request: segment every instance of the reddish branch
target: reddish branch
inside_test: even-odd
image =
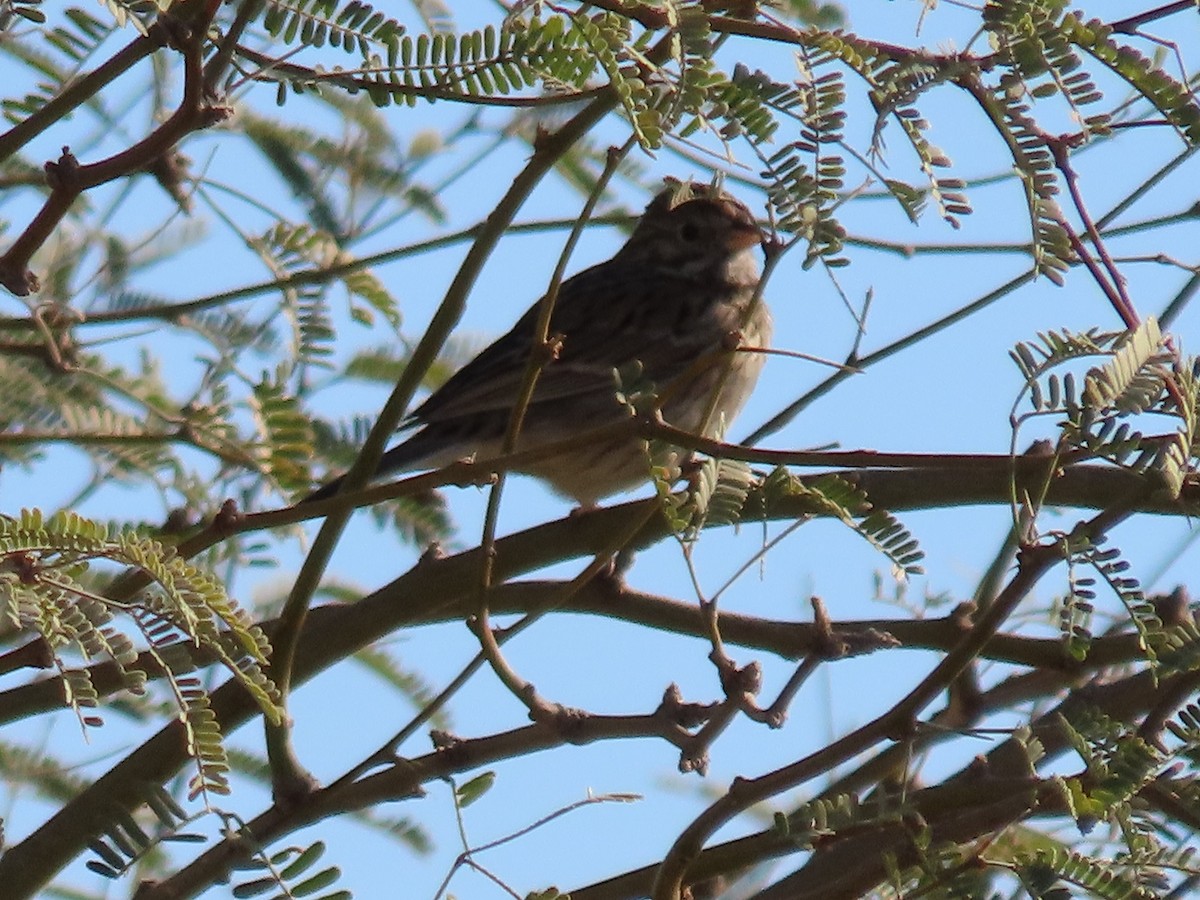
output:
[[[39,279],[28,267],[32,256],[48,239],[82,193],[112,180],[149,169],[189,133],[220,121],[229,115],[228,108],[210,103],[203,89],[202,55],[208,27],[219,5],[215,0],[195,0],[179,5],[180,9],[161,17],[152,29],[153,39],[180,52],[185,60],[183,100],[171,117],[142,141],[108,158],[92,164],[81,164],[65,145],[60,158],[45,164],[46,179],[51,191],[42,208],[0,259],[0,284],[18,296],[25,296],[40,289]],[[147,44],[143,43],[128,54],[132,60],[148,54]]]
[[[915,731],[921,711],[971,664],[1037,582],[1064,558],[1064,549],[1057,540],[1023,547],[1018,555],[1018,567],[1014,576],[963,637],[912,691],[886,713],[805,758],[756,778],[735,780],[727,792],[683,830],[658,869],[652,894],[655,900],[680,900],[690,879],[687,871],[700,856],[705,842],[722,826],[753,805],[788,791],[842,764],[880,742],[905,740]],[[1127,515],[1125,511],[1102,512],[1086,525],[1086,533],[1096,542]]]

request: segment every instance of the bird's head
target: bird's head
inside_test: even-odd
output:
[[[726,264],[733,257],[763,242],[764,236],[747,207],[722,191],[699,183],[685,183],[661,192],[652,200],[621,253],[652,258],[661,265],[672,266],[684,274]]]

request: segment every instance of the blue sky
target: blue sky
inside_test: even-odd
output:
[[[708,778],[677,775],[677,751],[653,740],[568,747],[503,764],[493,790],[464,812],[472,842],[490,842],[595,791],[645,794],[639,803],[588,806],[491,852],[482,860],[520,894],[552,884],[565,890],[660,858],[673,838],[736,774],[755,775],[796,759],[886,710],[927,672],[937,657],[918,651],[895,651],[824,666],[795,700],[787,726],[775,732],[739,719],[714,747]],[[1006,453],[1010,438],[1009,413],[1021,383],[1007,350],[1049,328],[1118,328],[1120,323],[1084,272],[1073,271],[1062,289],[1043,279],[1010,294],[979,314],[846,382],[764,443],[781,449],[837,445],[890,451]],[[858,328],[846,306],[873,297],[862,351],[875,350],[1004,284],[1028,266],[1020,253],[918,253],[911,258],[863,245],[863,240],[994,245],[1025,242],[1028,226],[1019,189],[1012,179],[967,190],[976,211],[955,232],[930,213],[912,227],[891,201],[859,196],[844,204],[839,217],[853,238],[835,281],[818,267],[803,272],[799,252],[784,261],[765,293],[776,316],[776,346],[832,359],[845,357]],[[839,524],[817,521],[799,529],[722,597],[722,608],[773,618],[809,620],[808,597],[820,595],[835,619],[907,617],[934,595],[954,603],[969,597],[1011,521],[1007,507],[905,513],[901,518],[923,544],[926,574],[906,585],[908,610],[884,603],[876,596],[875,577],[893,594],[888,562]],[[670,682],[697,703],[717,699],[719,690],[704,641],[650,632],[618,621],[554,614],[504,649],[513,666],[551,700],[603,713],[649,712]],[[292,707],[300,756],[322,781],[336,777],[403,725],[412,712],[352,660],[297,691]],[[432,896],[460,849],[447,787],[432,784],[427,797],[383,810],[419,821],[433,835],[437,849],[424,859],[353,823],[324,823],[291,841],[320,836],[358,898]],[[503,331],[545,290],[566,232],[507,236],[490,259],[457,333],[481,345]],[[412,215],[354,250],[361,255],[476,223],[503,193],[528,150],[512,144],[446,190],[443,227]],[[1155,128],[1076,155],[1088,207],[1098,218],[1182,146]],[[921,102],[934,140],[957,163],[951,173],[971,181],[1009,171],[999,141],[964,98],[945,88]],[[178,265],[147,272],[145,287],[180,299],[265,278],[226,226],[213,222],[208,239]],[[850,26],[863,35],[943,49],[967,43],[977,14],[945,2],[922,18],[919,3],[850,4]],[[1188,522],[1140,518],[1114,535],[1150,591],[1197,583],[1197,554],[1178,551],[1194,536]],[[377,267],[402,306],[405,337],[419,337],[465,253],[466,244]],[[360,513],[330,566],[329,577],[370,591],[406,572],[420,552],[379,531]],[[391,635],[384,643],[393,656],[439,689],[475,654],[478,645],[462,623]],[[184,148],[210,179],[252,187],[256,198],[285,210],[292,200],[236,135],[202,134]],[[29,724],[21,732],[98,773],[145,738],[115,718],[85,746],[69,715]],[[449,707],[455,733],[474,737],[520,726],[525,710],[485,671],[474,678]],[[730,433],[739,438],[827,376],[828,370],[806,360],[771,358],[757,392]],[[694,553],[699,582],[709,593],[757,552],[764,536],[758,525],[704,534]],[[627,581],[642,590],[694,600],[679,546],[667,541],[638,555]],[[507,486],[499,524],[501,534],[564,516],[571,507],[519,476]],[[1140,313],[1157,314],[1189,276],[1168,264],[1129,261],[1122,266]],[[75,459],[60,449],[31,473],[4,478],[10,505],[62,503],[78,489],[67,477],[48,485],[50,467]],[[1194,201],[1194,160],[1145,195],[1119,222],[1135,222],[1181,210]],[[1163,252],[1194,264],[1194,230],[1186,225],[1114,239],[1110,248],[1123,258]],[[280,594],[300,562],[294,542],[280,546],[276,570],[238,573],[230,588],[245,604]],[[461,119],[461,108],[440,105],[387,111],[385,118],[403,142]],[[574,216],[582,200],[552,175],[535,192],[517,221]],[[468,487],[446,491],[462,547],[478,541],[487,493]],[[613,228],[591,228],[571,259],[571,273],[611,255],[623,239]],[[862,148],[874,123],[860,83],[849,75],[848,141]],[[704,176],[701,170],[666,150],[637,157],[649,183],[662,176]],[[928,777],[951,771],[990,744],[962,739],[933,753]],[[887,132],[889,177],[920,178],[894,124]],[[754,47],[754,62],[782,80],[796,73],[786,49]],[[1179,16],[1162,25],[1193,62],[1197,38],[1195,17]],[[792,664],[734,649],[739,663],[761,657],[771,698],[791,672]],[[230,806],[252,816],[267,799],[248,779],[236,779]],[[116,487],[87,500],[82,512],[104,518],[133,495]],[[333,393],[346,414],[375,412],[384,392]],[[1033,620],[1065,586],[1061,573],[1048,578],[1024,610]],[[17,803],[7,824],[10,842],[37,825],[36,806]],[[459,873],[450,890],[461,897],[503,896],[470,873]],[[1189,309],[1174,327],[1186,352],[1200,343],[1200,314]],[[197,370],[185,341],[170,361],[170,377],[185,385]],[[382,323],[370,333],[346,321],[341,328],[351,345],[394,339]],[[240,227],[252,232],[266,226],[248,205],[226,200]],[[262,731],[255,725],[236,733],[235,744],[260,752]],[[242,101],[270,112],[273,92],[259,87]],[[762,817],[745,816],[719,838],[763,827]],[[647,197],[624,186],[616,200],[640,209]],[[127,335],[114,351],[132,360],[139,342]],[[600,133],[615,143],[624,137],[620,122],[610,121]],[[400,750],[414,756],[430,746],[422,734]],[[320,116],[295,100],[281,115]],[[490,8],[463,10],[461,25],[491,14]],[[762,196],[734,187],[742,199],[761,210]],[[846,185],[872,190],[853,166]],[[1117,4],[1096,4],[1090,13],[1118,16]],[[9,222],[23,222],[19,204],[2,209]],[[774,808],[786,808],[808,794],[777,798]],[[1023,431],[1018,446],[1051,432]],[[583,562],[558,566],[553,575],[572,574]],[[88,134],[85,120],[62,126]],[[1046,128],[1068,128],[1051,114]],[[49,133],[47,149],[64,141]]]

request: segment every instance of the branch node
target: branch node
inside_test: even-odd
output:
[[[685,702],[678,686],[672,683],[665,689],[662,700],[655,714],[684,729],[693,729],[706,723],[710,718],[716,704],[706,704]]]
[[[43,167],[48,185],[52,190],[63,190],[78,193],[82,189],[78,182],[80,165],[77,159],[71,152],[68,146],[63,145],[60,157],[56,160],[46,162]]]
[[[21,297],[27,296],[40,290],[40,281],[37,276],[23,265],[14,266],[8,259],[0,259],[0,284],[14,295]]]
[[[590,738],[585,732],[583,727],[591,717],[585,710],[558,704],[550,705],[539,700],[533,687],[529,684],[525,692],[531,705],[530,712],[530,719],[550,726],[567,743],[578,745],[589,742]]]
[[[974,626],[974,616],[977,610],[977,605],[973,602],[968,601],[960,603],[953,609],[948,618],[951,624],[960,632],[965,634],[971,630]]]
[[[224,501],[213,520],[212,527],[217,533],[226,534],[232,534],[236,533],[239,525],[245,517],[244,513],[240,510],[235,500],[229,498]]]

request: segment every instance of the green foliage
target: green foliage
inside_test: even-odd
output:
[[[844,266],[847,261],[837,255],[842,248],[843,230],[832,215],[843,186],[844,165],[841,155],[828,154],[823,147],[840,142],[845,95],[840,73],[830,72],[806,85],[798,83],[799,90],[791,110],[800,116],[802,123],[799,140],[789,143],[766,160],[762,175],[773,184],[769,194],[773,206],[778,212],[780,229],[798,234],[807,242],[806,268],[820,258],[830,267]]]
[[[330,73],[320,68],[283,67],[277,98],[281,104],[286,97],[286,84],[298,91],[329,85],[355,93],[365,90],[372,102],[381,107],[397,102],[413,105],[419,100],[502,97],[541,83],[556,90],[581,89],[598,66],[616,65],[612,41],[620,47],[624,33],[605,31],[603,14],[597,23],[587,17],[510,18],[499,28],[491,26],[457,36],[439,31],[414,37],[391,28],[380,42],[384,45],[386,59],[370,53],[361,69],[349,73],[336,66]],[[615,68],[609,72],[621,83],[622,73]],[[291,38],[300,41],[302,28],[298,28]]]
[[[1146,597],[1137,579],[1129,574],[1130,565],[1116,548],[1104,548],[1105,539],[1093,540],[1078,533],[1063,536],[1062,546],[1067,558],[1073,601],[1068,602],[1073,619],[1062,622],[1067,649],[1072,655],[1085,654],[1091,638],[1087,625],[1095,595],[1095,579],[1077,574],[1077,566],[1085,565],[1098,574],[1122,603],[1139,637],[1138,647],[1152,666],[1158,666],[1160,650],[1173,645],[1154,606]]]
[[[1192,142],[1200,139],[1200,111],[1194,93],[1130,46],[1117,44],[1110,39],[1112,29],[1095,19],[1084,22],[1077,12],[1063,18],[1062,29],[1067,39],[1086,51],[1129,83],[1139,96],[1145,98]],[[1081,85],[1080,90],[1087,90],[1087,85]]]
[[[1194,383],[1189,362],[1180,360],[1164,343],[1156,322],[1152,316],[1130,333],[1101,334],[1094,331],[1081,334],[1056,333],[1040,334],[1038,344],[1019,343],[1010,355],[1023,375],[1034,412],[1015,418],[1017,427],[1030,418],[1044,415],[1063,416],[1059,426],[1063,448],[1075,448],[1138,472],[1154,472],[1172,494],[1177,495],[1190,471],[1197,430]],[[1073,371],[1061,376],[1051,370],[1098,355],[1107,361],[1086,371],[1081,387]],[[1174,420],[1177,431],[1147,436],[1133,426],[1139,420],[1156,421]]]
[[[103,826],[103,832],[89,841],[89,849],[98,857],[87,861],[87,869],[109,879],[116,879],[141,862],[165,841],[195,843],[204,841],[203,836],[179,830],[193,821],[167,790],[157,785],[147,784],[142,793],[145,807],[154,817],[153,834],[133,815],[123,810],[114,810],[113,817]]]
[[[886,851],[896,894],[981,897],[1006,876],[1033,896],[1151,897],[1167,874],[1190,874],[1200,717],[1188,687],[1200,665],[1200,629],[1185,608],[1169,616],[1095,526],[1124,514],[1123,497],[1087,497],[1099,514],[1044,531],[1056,477],[1083,462],[1157,491],[1132,501],[1182,515],[1194,489],[1200,367],[1126,295],[1128,256],[1108,253],[1112,218],[1091,220],[1074,162],[1137,127],[1191,147],[1200,139],[1200,106],[1169,45],[1158,59],[1134,49],[1147,22],[1087,20],[1060,0],[988,1],[961,50],[906,45],[832,29],[829,8],[672,0],[587,7],[520,3],[461,30],[440,0],[418,0],[403,12],[354,0],[268,0],[262,3],[105,2],[99,11],[14,0],[0,3],[1,50],[17,85],[0,100],[11,129],[0,136],[7,250],[0,276],[11,287],[33,271],[43,286],[35,299],[13,298],[0,318],[0,450],[7,480],[26,469],[54,481],[60,445],[91,464],[57,512],[0,519],[0,661],[10,682],[37,666],[58,677],[4,688],[11,719],[46,711],[45,687],[89,729],[119,712],[146,729],[164,722],[178,744],[141,769],[149,745],[108,766],[120,788],[86,782],[55,748],[0,744],[0,765],[11,784],[59,806],[89,838],[47,825],[0,857],[21,878],[65,847],[105,878],[168,873],[162,841],[191,839],[185,797],[222,821],[211,854],[251,868],[232,895],[348,897],[320,842],[281,846],[312,809],[343,812],[420,850],[433,840],[415,823],[353,804],[418,793],[430,778],[456,779],[501,744],[500,756],[637,732],[703,751],[746,707],[757,659],[734,689],[721,671],[716,695],[608,717],[534,702],[532,686],[488,659],[535,721],[499,735],[435,736],[436,752],[417,761],[399,756],[414,724],[332,784],[273,800],[271,840],[215,806],[239,771],[272,788],[280,761],[228,751],[216,710],[286,726],[261,627],[279,608],[264,600],[250,614],[231,598],[246,566],[277,563],[283,526],[302,550],[301,509],[271,508],[352,462],[373,422],[355,388],[389,389],[409,369],[419,334],[402,332],[401,301],[436,282],[376,271],[385,263],[422,264],[433,249],[460,253],[462,282],[549,172],[597,206],[610,225],[659,184],[654,164],[726,172],[739,196],[768,199],[781,250],[802,242],[805,263],[834,273],[870,235],[846,234],[844,208],[881,194],[914,224],[928,211],[954,229],[968,221],[967,183],[935,141],[945,98],[966,100],[981,139],[1004,149],[971,197],[992,180],[1022,194],[1030,267],[1056,282],[1093,276],[1130,331],[1049,331],[1013,350],[1031,406],[1013,410],[1013,434],[1038,422],[1053,436],[1045,481],[1013,501],[1017,526],[995,566],[1021,577],[1042,557],[1066,574],[1058,621],[1062,652],[1027,637],[1025,619],[1010,614],[983,634],[999,594],[986,579],[974,596],[983,615],[891,623],[901,641],[962,664],[950,675],[935,663],[921,689],[927,698],[953,687],[946,715],[867,724],[801,761],[802,778],[777,770],[778,790],[818,790],[776,818],[772,837],[818,856],[872,830],[903,835],[905,847]],[[922,553],[908,530],[845,476],[755,472],[742,461],[704,459],[679,491],[681,450],[657,445],[649,451],[662,509],[689,562],[713,528],[788,515],[837,519],[888,557],[898,575],[920,574]],[[991,754],[943,786],[965,793],[1004,776],[1028,807],[953,843],[941,839],[937,790],[918,787],[930,746],[985,715],[1028,722],[1032,708],[1144,675],[1154,701],[1120,721],[1090,711],[1061,724],[1085,771],[1040,778],[1044,748],[1027,726],[1015,729],[1015,769],[991,768]],[[584,586],[543,567],[596,553],[596,526],[626,513],[607,509],[496,542],[496,590],[612,591],[663,629],[695,627],[694,610],[598,581]],[[443,561],[435,547],[394,586],[405,623],[437,620],[480,585],[469,550]],[[443,699],[395,646],[343,649],[429,722],[444,729]],[[433,493],[381,503],[370,511],[392,540],[425,545],[456,536],[442,496]],[[739,642],[792,661],[799,631],[745,608],[704,621],[713,644]],[[65,144],[104,183],[67,198],[42,155]],[[1107,823],[1107,845],[1067,846],[1031,817],[1062,815],[1064,802],[1081,830]],[[438,308],[438,324],[472,303],[521,303],[484,280]],[[421,382],[436,387],[475,348],[452,336]],[[317,603],[352,606],[366,590],[312,580]],[[873,360],[867,318],[856,309],[851,365]],[[830,622],[827,636],[841,646],[882,628]],[[658,399],[633,373],[621,399],[644,410]],[[460,812],[492,785],[491,771],[454,792]],[[255,88],[270,81],[287,109],[270,115]],[[1099,599],[1106,584],[1125,615],[1112,628]],[[110,526],[70,511],[111,501]],[[855,787],[812,788],[836,766]],[[944,502],[900,489],[898,509]],[[229,673],[218,705],[205,670]],[[788,48],[786,66],[757,51],[768,42]],[[239,265],[255,255],[267,274],[243,279]],[[227,166],[232,131],[249,165]],[[657,518],[627,540],[662,537]],[[368,788],[347,802],[337,791],[359,780]],[[883,477],[866,453],[847,463]],[[519,220],[521,234],[562,226]],[[198,262],[215,286],[189,283]],[[839,383],[848,366],[794,407]],[[902,384],[897,404],[924,403]],[[1130,204],[1159,177],[1148,169]],[[191,762],[172,791],[160,783]],[[980,706],[957,702],[977,684]]]
[[[994,42],[1014,67],[1014,78],[1010,84],[1038,99],[1061,95],[1067,102],[1074,117],[1093,133],[1107,133],[1110,118],[1104,114],[1088,117],[1081,108],[1099,101],[1103,96],[1085,70],[1077,72],[1083,64],[1073,45],[1079,43],[1077,18],[1073,13],[1064,17],[1065,2],[1029,2],[1003,3],[989,2],[984,10],[984,22]]]
[[[1087,767],[1081,775],[1060,780],[1063,796],[1080,830],[1086,834],[1106,820],[1117,824],[1127,849],[1111,858],[1083,853],[1066,846],[1044,842],[1018,849],[1009,859],[1022,883],[1034,897],[1066,897],[1061,881],[1088,890],[1088,896],[1126,898],[1159,898],[1165,871],[1190,868],[1191,848],[1175,850],[1163,845],[1156,828],[1142,820],[1145,810],[1138,794],[1148,785],[1165,783],[1160,773],[1167,767],[1170,757],[1097,709],[1084,707],[1068,721],[1060,716],[1058,726]]]
[[[0,31],[7,31],[15,22],[18,18],[37,24],[43,24],[46,20],[45,14],[38,8],[43,0],[6,0],[0,7]]]
[[[117,27],[115,23],[102,21],[88,11],[75,7],[69,7],[58,24],[46,28],[40,41],[6,37],[0,44],[0,51],[8,55],[41,78],[37,85],[37,91],[20,98],[5,96],[0,102],[4,118],[14,125],[41,109],[73,75],[77,68],[86,62]],[[20,17],[28,21],[36,21],[20,11],[25,10],[44,19],[44,13],[32,4],[13,4],[0,14]]]
[[[9,742],[0,742],[0,767],[10,784],[16,784],[32,791],[38,796],[60,803],[66,802],[86,788],[88,781],[77,773],[59,763],[57,759],[36,749]]]
[[[1104,861],[1065,849],[1037,851],[1017,861],[1017,874],[1032,897],[1047,900],[1061,900],[1072,895],[1055,886],[1057,882],[1064,881],[1085,889],[1090,896],[1111,900],[1156,900],[1160,895],[1139,885],[1136,878],[1116,871]]]
[[[668,445],[652,444],[650,454],[653,480],[666,518],[676,536],[683,542],[695,541],[704,527],[736,524],[759,517],[784,497],[799,498],[811,509],[811,515],[837,518],[890,559],[898,575],[914,575],[922,572],[920,561],[924,555],[910,532],[885,510],[872,509],[866,494],[835,475],[822,476],[814,481],[806,481],[793,477],[783,468],[777,468],[764,478],[756,478],[748,465],[739,461],[706,459],[698,465],[685,492],[673,493],[671,489],[679,474],[675,463],[678,451]]]
[[[491,789],[497,779],[494,771],[486,771],[472,778],[455,789],[455,803],[460,808],[465,808],[478,800]]]
[[[109,374],[118,375],[124,382],[151,390],[156,373],[146,371],[140,379],[123,372],[103,372],[100,358],[89,355],[80,360],[82,366],[53,377],[44,377],[54,366],[32,365],[16,353],[0,358],[0,376],[7,388],[0,398],[0,419],[7,431],[29,431],[44,435],[46,441],[76,437],[106,469],[118,476],[145,476],[174,466],[169,433],[163,428],[148,427],[146,420],[114,407],[105,382]],[[11,462],[28,462],[37,457],[36,447],[10,441],[6,443],[4,454]],[[38,345],[29,344],[32,353]]]
[[[94,709],[99,701],[88,670],[71,665],[64,654],[71,649],[86,659],[106,658],[115,665],[125,690],[140,694],[145,690],[147,675],[129,638],[113,627],[114,612],[126,611],[136,631],[147,643],[160,672],[172,672],[161,652],[182,638],[222,662],[233,677],[247,689],[269,721],[281,716],[276,689],[262,671],[270,650],[265,635],[225,593],[220,582],[157,541],[127,530],[111,536],[105,526],[65,511],[46,518],[38,510],[25,510],[16,518],[0,518],[0,552],[8,562],[0,575],[0,593],[7,619],[16,627],[32,629],[45,641],[62,676],[66,700],[85,725],[100,725],[100,718],[83,710]],[[223,772],[227,769],[219,728],[209,708],[207,692],[197,677],[178,675],[165,679],[182,714],[189,752],[198,766],[192,793],[227,793]],[[136,602],[111,601],[88,586],[83,579],[92,561],[106,560],[137,569],[154,583]]]
[[[1095,581],[1092,577],[1080,574],[1078,565],[1070,564],[1068,570],[1068,594],[1062,599],[1059,617],[1059,629],[1066,652],[1074,659],[1081,661],[1085,659],[1092,642],[1091,626],[1096,594],[1094,589]]]
[[[1166,727],[1183,745],[1181,752],[1194,759],[1200,749],[1200,706],[1195,703],[1189,703],[1179,710],[1174,719],[1168,722]]]
[[[340,868],[333,866],[328,866],[317,871],[312,871],[324,855],[326,847],[324,841],[316,841],[306,847],[293,846],[268,854],[262,854],[255,859],[253,865],[244,867],[267,871],[265,876],[236,884],[231,890],[231,896],[239,899],[258,897],[270,891],[283,891],[283,896],[296,897],[314,896],[314,900],[349,900],[353,896],[349,890],[338,889],[328,893],[319,893],[335,885],[341,876]]]
[[[394,327],[399,324],[400,316],[397,304],[379,280],[365,269],[349,265],[351,259],[339,249],[337,240],[330,234],[306,225],[292,225],[280,222],[250,243],[275,270],[283,286],[284,309],[293,323],[294,354],[301,364],[327,366],[335,333],[324,288],[311,273],[332,269],[351,295],[367,301],[367,308],[351,303],[351,315],[360,322],[369,323],[371,319],[370,309],[382,315]],[[299,283],[288,283],[288,275],[310,276]]]
[[[903,814],[903,804],[897,804],[894,809],[888,810],[881,816],[878,809],[867,810],[857,797],[849,795],[840,795],[835,797],[822,798],[801,804],[798,808],[786,814],[777,812],[773,818],[774,829],[779,835],[800,848],[809,849],[825,839],[833,837],[841,830],[897,820]]]
[[[751,73],[745,65],[738,65],[730,76],[716,75],[717,80],[710,84],[708,92],[709,106],[680,128],[680,137],[686,137],[716,119],[723,119],[726,123],[719,131],[722,136],[730,140],[744,134],[753,144],[760,145],[770,142],[780,126],[772,109],[786,110],[800,101],[799,91],[795,87],[774,82],[765,73],[758,71]]]
[[[603,12],[590,16],[578,14],[571,17],[572,30],[578,33],[582,44],[606,75],[621,104],[637,139],[644,148],[653,149],[661,144],[663,132],[660,116],[651,104],[651,91],[636,69],[627,71],[619,54],[630,34],[627,20],[613,13]]]
[[[262,456],[260,463],[263,472],[285,493],[309,487],[312,480],[308,467],[313,440],[312,427],[297,398],[289,394],[285,384],[265,379],[254,387],[252,410],[255,415],[261,439],[259,446]]]
[[[893,120],[898,124],[912,149],[927,180],[927,189],[937,203],[941,214],[953,227],[958,225],[957,215],[969,213],[970,208],[965,196],[956,192],[962,183],[957,179],[944,179],[935,170],[949,167],[952,161],[924,135],[929,126],[913,103],[923,92],[962,76],[962,70],[952,62],[936,66],[924,57],[895,57],[873,44],[846,33],[835,32],[819,34],[815,47],[820,51],[813,64],[833,58],[854,72],[869,85],[871,101],[877,113],[872,142],[872,154],[882,153],[882,136],[886,124]],[[909,218],[915,220],[923,209],[924,200],[922,192],[896,179],[881,179],[891,194],[900,204]]]
[[[656,488],[662,502],[663,511],[672,529],[683,542],[695,541],[704,527],[734,524],[740,521],[743,509],[754,483],[753,473],[748,465],[739,461],[707,458],[699,463],[689,480],[689,488],[686,492],[672,493],[673,472],[660,466],[654,467]],[[672,455],[677,451],[667,449]]]
[[[887,511],[873,508],[867,495],[849,482],[833,474],[820,476],[811,480],[802,480],[788,474],[785,469],[779,468],[768,475],[759,491],[766,509],[783,497],[801,498],[806,506],[811,505],[813,514],[838,519],[891,560],[897,576],[917,575],[923,571],[919,563],[925,557],[913,535]]]
[[[327,44],[351,54],[358,53],[364,61],[370,60],[380,46],[391,54],[405,29],[399,22],[378,11],[370,4],[354,0],[341,5],[335,0],[270,0],[265,5],[263,26],[269,34],[287,44],[297,44],[319,48]]]
[[[980,94],[980,102],[992,118],[998,133],[1007,145],[1022,184],[1031,225],[1031,247],[1035,271],[1044,275],[1060,286],[1064,283],[1064,273],[1069,269],[1074,258],[1069,236],[1064,226],[1056,197],[1060,189],[1055,157],[1047,145],[1047,137],[1033,117],[1021,91],[1013,89],[1012,83],[1002,82],[990,94]]]
[[[1105,820],[1119,808],[1126,806],[1137,793],[1155,777],[1163,763],[1163,755],[1124,726],[1092,708],[1080,713],[1070,721],[1060,718],[1059,725],[1087,767],[1086,776],[1066,780],[1073,815],[1082,831],[1089,831],[1095,822]]]
[[[380,504],[371,511],[376,524],[390,527],[403,540],[422,548],[433,546],[454,532],[453,522],[447,509],[444,498],[438,491],[423,495],[400,497],[388,504]]]

